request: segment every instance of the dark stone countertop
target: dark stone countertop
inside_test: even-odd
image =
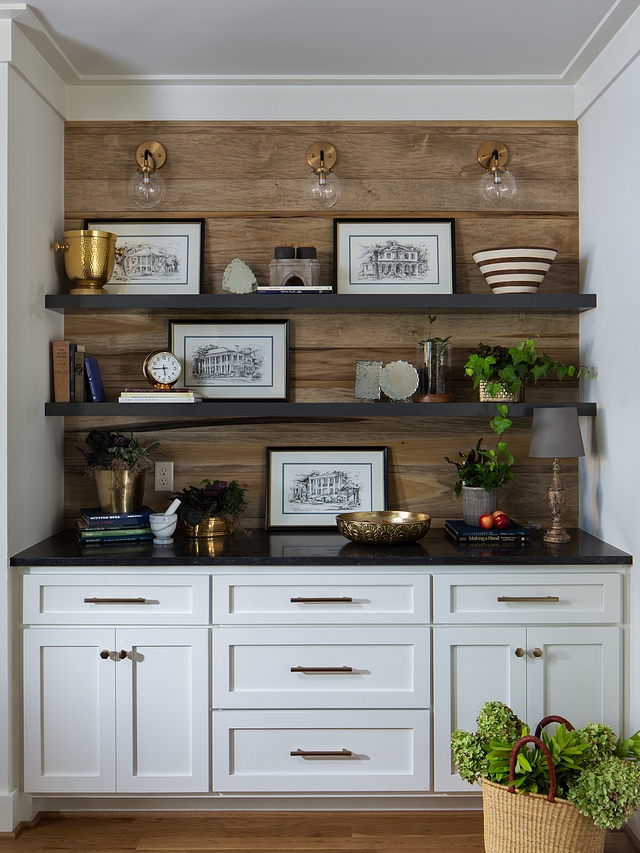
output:
[[[11,566],[87,567],[96,566],[152,567],[183,566],[374,566],[378,565],[395,566],[532,566],[538,565],[579,566],[627,565],[633,563],[630,555],[579,529],[570,529],[571,541],[565,545],[553,546],[545,544],[542,539],[543,531],[533,530],[530,547],[504,549],[453,545],[442,529],[433,529],[417,544],[394,546],[374,546],[352,543],[336,531],[292,531],[280,532],[253,530],[249,536],[220,537],[214,540],[192,540],[176,535],[173,545],[155,547],[151,544],[117,544],[81,547],[73,530],[62,531],[11,557]]]

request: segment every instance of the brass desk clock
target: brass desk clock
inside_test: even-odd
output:
[[[142,371],[145,378],[156,390],[169,390],[178,380],[181,374],[181,366],[179,360],[173,352],[161,350],[150,353],[144,360]]]

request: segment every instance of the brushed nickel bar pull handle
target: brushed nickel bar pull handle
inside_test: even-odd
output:
[[[290,672],[298,672],[311,674],[318,673],[353,673],[353,668],[349,666],[335,667],[311,667],[297,666],[295,667],[291,667]]]
[[[309,751],[298,749],[295,751],[291,751],[289,756],[297,756],[305,758],[312,757],[340,758],[353,756],[352,751],[345,749],[338,751]]]
[[[83,603],[102,604],[144,604],[151,603],[146,599],[141,597],[135,598],[101,598],[94,597],[90,598],[85,598]]]
[[[353,597],[316,597],[312,598],[302,597],[294,597],[290,599],[291,603],[306,603],[304,604],[313,603],[353,603]]]
[[[557,596],[498,596],[497,601],[501,603],[506,602],[537,602],[546,603],[559,602],[560,598]]]

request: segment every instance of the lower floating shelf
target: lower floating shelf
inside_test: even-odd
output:
[[[488,403],[313,403],[204,401],[192,404],[160,403],[45,403],[45,412],[47,416],[124,418],[129,417],[161,417],[198,419],[245,418],[259,420],[265,418],[290,419],[348,418],[361,419],[384,417],[492,417],[496,412],[496,403]],[[514,417],[532,416],[535,407],[576,407],[580,416],[596,416],[596,403],[525,403],[509,403],[509,416]]]

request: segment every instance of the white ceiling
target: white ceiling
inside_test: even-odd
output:
[[[25,32],[69,84],[155,81],[162,82],[247,82],[444,83],[455,82],[574,83],[640,4],[640,0],[37,0],[27,8],[34,14],[17,18]],[[7,11],[16,4],[1,4]]]

